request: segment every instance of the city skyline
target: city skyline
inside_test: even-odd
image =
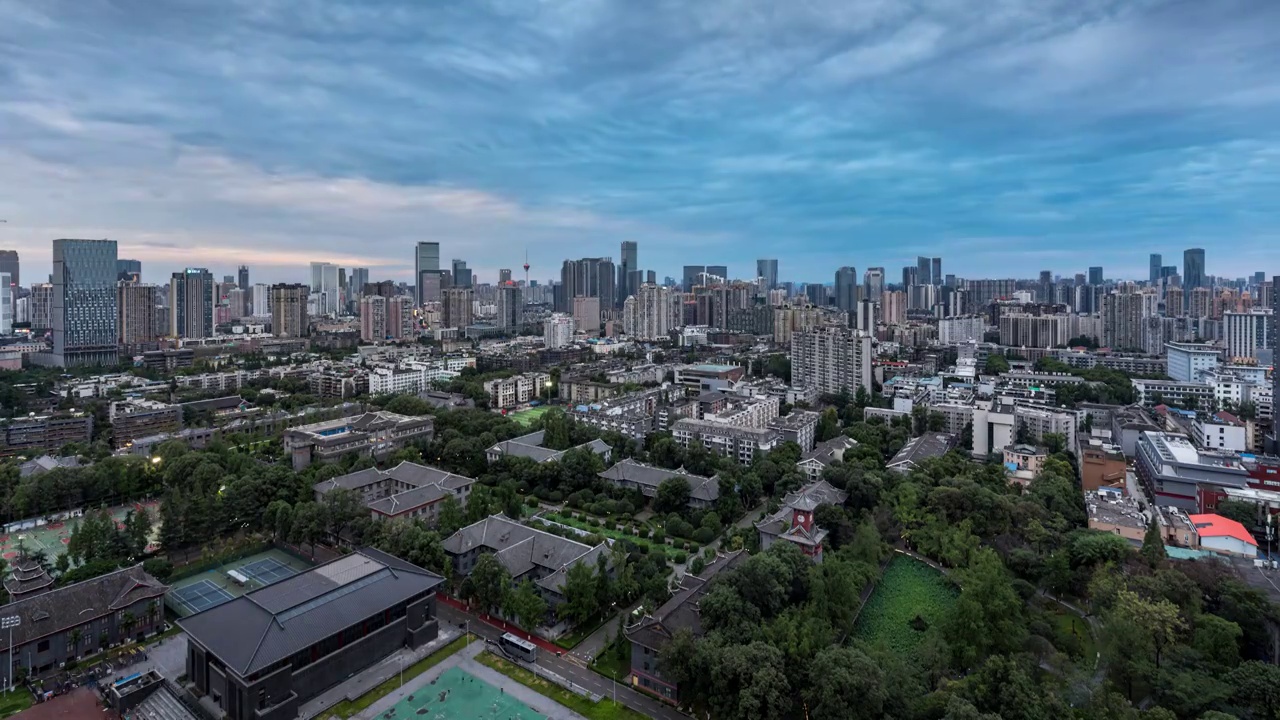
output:
[[[912,15],[896,7],[833,2],[764,13],[718,1],[641,11],[620,1],[599,3],[590,11],[565,2],[510,11],[477,2],[446,11],[404,2],[375,8],[336,0],[308,8],[187,10],[91,6],[64,13],[23,1],[13,5],[0,32],[0,62],[13,71],[0,77],[0,180],[10,191],[0,201],[0,247],[23,252],[23,285],[48,276],[52,258],[43,250],[56,237],[116,240],[121,257],[141,259],[148,283],[189,264],[228,273],[247,263],[264,282],[299,281],[312,261],[371,268],[371,276],[412,282],[414,243],[439,242],[444,257],[464,259],[482,283],[529,257],[534,279],[553,278],[565,257],[616,256],[623,240],[641,244],[641,269],[677,276],[688,248],[698,245],[698,262],[727,262],[734,276],[747,277],[756,258],[781,258],[779,279],[830,283],[832,268],[881,266],[892,276],[918,256],[946,258],[945,272],[963,277],[1032,277],[1044,267],[1067,276],[1101,264],[1109,277],[1146,278],[1150,253],[1171,261],[1189,247],[1206,249],[1206,274],[1237,278],[1273,262],[1280,220],[1267,202],[1277,188],[1280,53],[1265,30],[1280,23],[1276,5],[1236,0],[1209,7],[1173,2],[1128,5],[1013,2],[980,18],[939,7]]]

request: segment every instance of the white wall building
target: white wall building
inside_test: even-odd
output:
[[[1246,452],[1248,448],[1247,429],[1243,423],[1234,423],[1224,422],[1215,418],[1199,418],[1193,423],[1192,430],[1193,439],[1198,447],[1202,449],[1238,452]]]
[[[564,347],[570,344],[573,339],[575,324],[572,316],[565,313],[556,313],[544,320],[544,340],[546,349],[554,349]]]
[[[1165,350],[1168,367],[1168,374],[1173,380],[1181,382],[1195,382],[1199,372],[1217,367],[1219,363],[1219,350],[1209,345],[1198,343],[1165,342]]]
[[[1256,309],[1249,312],[1224,312],[1222,323],[1222,335],[1228,361],[1237,358],[1256,358],[1258,349],[1270,347],[1269,331],[1273,316],[1272,310]]]

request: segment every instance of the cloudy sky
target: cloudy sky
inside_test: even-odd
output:
[[[1274,0],[789,0],[0,0],[0,219],[0,245],[21,251],[26,282],[47,274],[52,237],[110,237],[157,282],[182,265],[205,265],[220,276],[247,262],[258,281],[302,280],[312,259],[372,267],[372,277],[410,280],[414,241],[439,240],[443,258],[465,258],[484,281],[530,257],[534,279],[555,275],[563,258],[617,254],[621,240],[639,241],[641,266],[671,276],[685,263],[728,264],[733,275],[753,275],[755,257],[780,257],[783,279],[829,281],[838,265],[901,267],[919,254],[944,256],[944,270],[966,277],[1032,276],[1042,268],[1069,275],[1100,263],[1109,277],[1145,276],[1150,251],[1180,265],[1182,248],[1204,246],[1210,274],[1280,273],[1280,7]]]

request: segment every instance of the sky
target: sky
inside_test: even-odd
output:
[[[122,256],[142,259],[145,281],[161,282],[181,266],[203,266],[222,276],[247,263],[254,281],[306,281],[311,260],[370,267],[371,279],[411,280],[414,242],[440,241],[442,261],[464,258],[484,282],[530,258],[532,279],[556,278],[565,257],[618,256],[620,241],[637,241],[641,267],[678,278],[683,264],[727,264],[732,276],[754,277],[756,258],[779,257],[781,279],[830,282],[838,266],[884,266],[891,281],[918,255],[942,256],[944,272],[966,277],[1034,277],[1042,268],[1069,276],[1101,264],[1109,277],[1146,278],[1149,252],[1180,266],[1183,248],[1205,247],[1208,273],[1230,277],[1280,270],[1280,4],[1272,0],[929,0],[146,0],[0,0],[0,219],[0,246],[21,252],[24,284],[48,274],[53,237],[114,238]]]

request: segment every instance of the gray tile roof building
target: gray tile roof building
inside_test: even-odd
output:
[[[797,465],[811,480],[820,479],[825,468],[838,461],[842,461],[845,453],[858,445],[857,441],[844,435],[839,435],[834,438],[817,444],[813,449],[803,454]]]
[[[543,446],[545,432],[540,430],[529,434],[508,440],[498,442],[486,451],[486,459],[492,463],[505,456],[524,457],[540,463],[560,460],[569,450],[557,451]],[[587,449],[596,454],[604,457],[607,463],[611,455],[612,448],[601,440],[595,439],[571,449]]]
[[[695,508],[706,508],[714,504],[719,498],[719,476],[708,478],[688,473],[684,469],[670,470],[639,462],[629,458],[616,463],[599,476],[620,487],[639,489],[646,498],[652,498],[656,496],[659,485],[666,480],[677,477],[684,477],[690,485],[689,506]]]
[[[891,459],[886,468],[905,474],[918,467],[921,463],[930,458],[940,457],[950,450],[955,445],[956,437],[946,433],[928,432],[921,436],[912,439]]]
[[[799,546],[802,552],[817,562],[822,562],[822,541],[828,532],[814,523],[813,514],[818,506],[823,504],[842,505],[848,497],[847,493],[824,480],[817,480],[783,497],[781,508],[772,515],[755,524],[763,550],[780,540],[791,542]]]
[[[598,556],[603,554],[611,567],[608,555],[608,546],[603,543],[594,547],[520,524],[498,514],[463,528],[444,540],[444,549],[454,562],[455,571],[461,576],[469,575],[481,553],[493,553],[515,581],[529,579],[542,590],[542,594],[550,603],[562,602],[565,573],[571,565],[586,562],[594,571]]]
[[[438,514],[438,503],[447,496],[454,496],[463,507],[476,480],[431,467],[405,461],[386,471],[370,468],[316,483],[312,489],[318,503],[326,494],[336,489],[346,489],[356,492],[370,510],[374,519],[421,517],[432,524]]]

